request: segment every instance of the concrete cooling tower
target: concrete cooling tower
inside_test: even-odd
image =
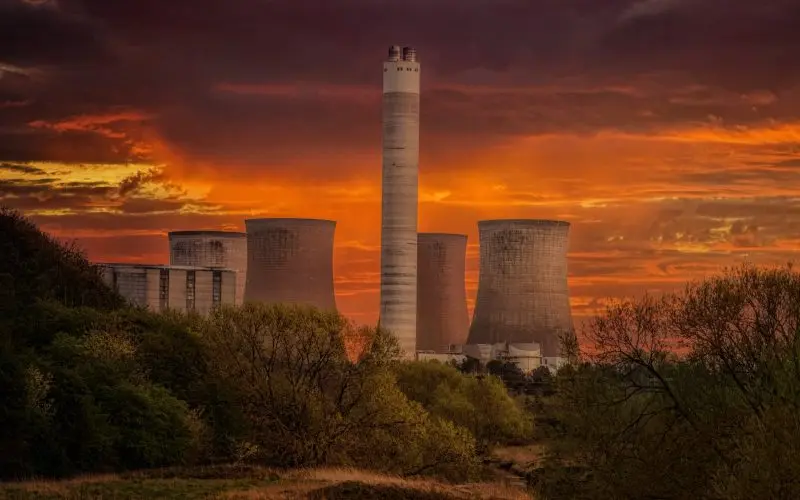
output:
[[[417,326],[416,349],[422,351],[447,352],[450,344],[464,344],[468,335],[469,323],[465,284],[465,268],[467,239],[467,235],[432,233],[420,233],[418,237]]]
[[[333,271],[333,246],[336,221],[327,220],[284,218],[268,218],[264,219],[250,219],[245,221],[247,237],[247,272],[245,294],[245,301],[309,305],[326,310],[335,310]]]
[[[245,287],[247,263],[247,241],[245,233],[221,231],[203,230],[199,231],[176,231],[168,233],[170,252],[170,266],[190,266],[232,269],[236,274],[236,283],[235,304],[241,304],[243,300]]]
[[[415,49],[406,46],[401,52],[399,46],[391,46],[387,59],[383,62],[382,127],[382,197],[380,307],[379,320],[380,326],[395,335],[405,356],[413,359],[416,351],[417,297],[417,236],[420,100],[420,81],[421,69]]]
[[[479,286],[473,318],[469,333],[468,344],[523,343],[535,342],[540,343],[543,357],[556,357],[560,355],[559,334],[573,328],[567,281],[567,255],[569,222],[541,220],[491,220],[479,222],[480,246]]]

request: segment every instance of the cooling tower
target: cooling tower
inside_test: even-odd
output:
[[[559,334],[573,328],[567,281],[567,255],[569,223],[561,221],[537,220],[491,220],[479,222],[480,246],[479,286],[473,318],[469,333],[468,344],[522,343],[539,342],[544,357],[560,356]]]
[[[417,60],[415,50],[409,47],[403,48],[402,55],[398,46],[391,46],[387,60],[383,62],[382,162],[381,274],[379,323],[381,327],[395,335],[406,357],[413,358],[416,351],[417,299],[417,224],[420,104],[420,64]]]
[[[247,263],[247,241],[245,233],[237,232],[203,230],[201,231],[176,231],[168,233],[170,252],[170,266],[192,266],[233,269],[236,273],[236,282],[235,303],[240,305],[243,301],[245,287]]]
[[[420,351],[448,352],[450,344],[464,344],[467,337],[469,326],[465,284],[465,269],[467,236],[458,234],[420,233],[418,237],[418,264],[416,348]]]
[[[248,254],[245,301],[307,305],[327,310],[336,310],[333,277],[333,248],[336,221],[309,219],[283,218],[251,219],[245,221],[247,236]]]

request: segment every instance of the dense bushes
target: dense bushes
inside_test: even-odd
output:
[[[16,405],[3,399],[4,410],[14,409],[14,422],[24,431],[6,435],[5,425],[0,431],[24,453],[4,456],[2,471],[8,475],[65,475],[87,470],[97,471],[156,466],[182,462],[195,445],[190,411],[186,402],[177,398],[157,379],[149,378],[147,362],[139,357],[138,347],[141,339],[134,334],[133,318],[151,315],[143,311],[107,312],[95,318],[93,314],[77,315],[99,321],[82,324],[75,320],[77,311],[49,303],[44,309],[55,319],[61,312],[65,321],[56,323],[72,325],[77,331],[56,333],[51,343],[40,348],[17,352],[17,362],[22,366],[12,384],[24,388],[24,398]]]
[[[1,430],[6,448],[20,451],[4,457],[3,471],[6,476],[67,475],[85,471],[105,471],[213,461],[244,461],[283,467],[322,465],[351,465],[407,475],[432,474],[457,479],[468,478],[476,464],[476,437],[483,451],[490,444],[523,434],[529,424],[497,378],[475,379],[442,364],[399,364],[394,339],[379,330],[356,331],[339,315],[306,308],[254,305],[218,310],[208,318],[159,315],[136,309],[89,313],[48,303],[46,310],[54,324],[69,325],[76,331],[56,333],[48,344],[21,357],[3,351],[3,375],[16,390],[3,399],[4,425]],[[366,351],[356,363],[348,361],[343,339],[348,333],[369,336]],[[444,370],[448,379],[425,394],[436,370]]]
[[[321,312],[310,308],[271,306],[249,304],[241,308],[218,309],[207,321],[198,321],[202,337],[214,354],[209,358],[224,383],[237,388],[233,404],[242,409],[248,424],[243,440],[252,460],[276,466],[303,466],[337,464],[376,468],[402,474],[435,473],[452,475],[468,471],[474,460],[474,438],[466,431],[448,422],[433,418],[419,405],[405,397],[396,385],[394,373],[398,351],[395,341],[384,332],[355,328],[338,314]],[[349,361],[345,347],[345,337],[355,335],[367,338],[366,350],[356,363]]]
[[[476,379],[444,366],[399,363],[396,341],[384,331],[355,327],[338,314],[297,307],[255,305],[217,310],[207,318],[174,313],[158,314],[125,306],[119,296],[104,285],[97,272],[75,249],[63,247],[14,212],[0,212],[0,278],[10,299],[3,306],[0,334],[0,477],[48,476],[212,462],[251,462],[281,467],[320,465],[353,465],[407,475],[434,474],[455,479],[468,478],[477,464],[477,453],[496,442],[523,435],[530,426],[497,378]],[[357,362],[348,360],[346,345],[366,346]]]
[[[593,350],[581,366],[561,371],[555,381],[557,394],[553,399],[553,414],[561,425],[551,437],[554,444],[542,473],[541,492],[545,498],[691,498],[695,499],[800,498],[800,462],[796,459],[800,444],[800,275],[789,269],[762,269],[746,266],[689,287],[683,294],[619,303],[595,320],[586,333]]]
[[[30,221],[15,211],[0,207],[0,293],[0,313],[14,311],[34,303],[38,300],[53,300],[68,306],[84,306],[106,309],[122,306],[122,298],[103,284],[97,268],[89,263],[77,248],[61,244],[48,235],[42,232]],[[4,319],[15,319],[14,315],[0,315]]]
[[[529,436],[533,426],[529,416],[509,395],[502,381],[495,376],[483,377],[464,376],[454,367],[433,361],[408,363],[398,366],[398,382],[401,389],[409,398],[421,404],[434,417],[450,421],[469,430],[476,440],[480,451],[487,451],[491,446],[523,439]]]

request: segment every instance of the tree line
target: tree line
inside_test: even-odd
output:
[[[398,347],[392,336],[376,328],[357,327],[340,315],[311,308],[256,304],[220,308],[207,317],[172,312],[158,313],[132,307],[104,284],[98,272],[75,247],[64,245],[40,231],[31,221],[11,210],[0,211],[0,391],[0,476],[5,479],[72,476],[76,474],[195,464],[250,463],[282,468],[327,465],[350,465],[406,475],[432,475],[462,481],[480,474],[481,456],[496,445],[530,436],[533,420],[497,377],[476,378],[439,363],[400,363]],[[348,355],[348,346],[364,346],[354,361]]]
[[[543,498],[610,499],[800,499],[800,293],[800,275],[790,267],[762,268],[746,265],[688,285],[683,292],[614,303],[585,329],[579,350],[576,337],[563,339],[566,350],[576,362],[560,371],[552,382],[553,395],[540,399],[537,435],[548,444],[548,453],[531,479]]]

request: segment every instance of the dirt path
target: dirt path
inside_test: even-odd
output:
[[[544,446],[541,444],[530,444],[528,445],[503,447],[495,449],[492,453],[491,462],[492,467],[497,471],[498,479],[511,486],[524,488],[528,486],[526,476],[527,472],[534,468],[544,455]]]

